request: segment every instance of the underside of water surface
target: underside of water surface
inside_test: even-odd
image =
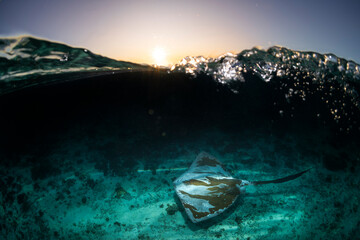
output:
[[[0,237],[6,239],[340,239],[356,239],[360,228],[359,199],[360,195],[359,102],[359,65],[330,54],[307,53],[276,47],[267,50],[253,49],[234,55],[227,54],[216,59],[189,57],[169,69],[162,69],[111,60],[80,49],[36,39],[2,40],[1,70],[0,123]],[[306,174],[290,182],[248,187],[230,208],[219,216],[200,223],[191,222],[173,188],[173,181],[186,171],[199,153],[204,151],[212,155],[236,178],[251,181],[271,180],[311,168]]]

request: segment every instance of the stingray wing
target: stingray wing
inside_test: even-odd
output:
[[[201,152],[186,172],[179,177],[174,181],[175,186],[176,185],[184,181],[195,178],[199,178],[213,174],[231,177],[231,176],[225,169],[222,163],[216,159],[216,158],[209,154],[205,152]]]
[[[195,223],[209,219],[218,215],[224,211],[234,203],[240,193],[239,186],[241,184],[241,180],[236,179],[230,176],[230,175],[224,168],[222,164],[212,156],[203,152],[197,156],[197,158],[186,172],[174,181],[175,190],[182,203],[189,218]]]

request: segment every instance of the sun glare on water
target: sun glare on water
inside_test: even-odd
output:
[[[154,64],[158,66],[165,66],[167,63],[166,57],[166,53],[165,49],[160,47],[157,47],[153,50],[152,55],[154,62]]]

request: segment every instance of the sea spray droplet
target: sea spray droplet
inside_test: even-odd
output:
[[[68,61],[68,55],[66,54],[64,54],[61,58],[60,60],[61,62]]]

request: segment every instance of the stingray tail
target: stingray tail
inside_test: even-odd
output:
[[[283,178],[273,180],[265,181],[256,181],[252,182],[251,181],[252,185],[257,185],[273,183],[281,183],[293,180],[299,177],[311,169],[312,168],[308,169],[304,171],[291,175],[288,176]]]

